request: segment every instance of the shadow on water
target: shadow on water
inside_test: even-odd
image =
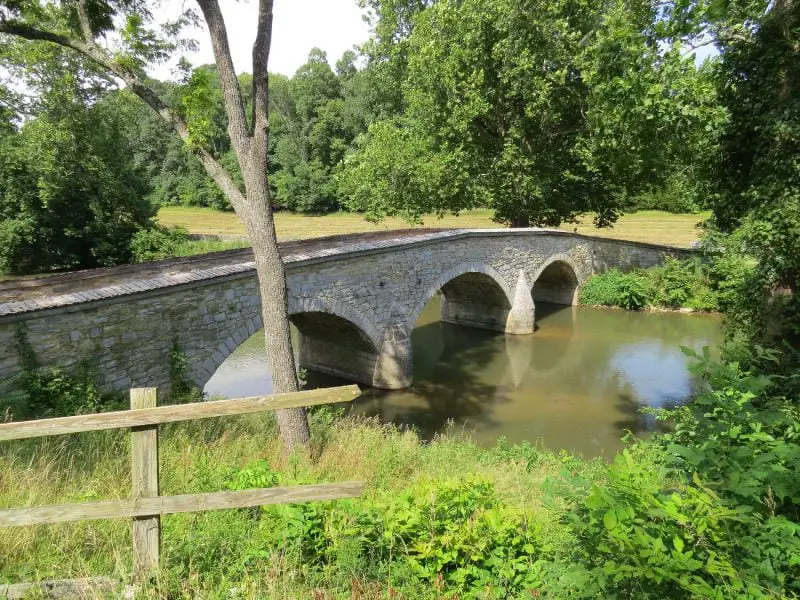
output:
[[[415,381],[411,389],[398,392],[372,389],[366,392],[355,411],[378,416],[384,421],[415,428],[425,440],[431,438],[451,421],[473,428],[497,427],[491,416],[491,406],[508,401],[501,386],[484,377],[494,364],[503,363],[502,348],[497,342],[503,340],[504,334],[435,322],[416,327],[412,335]]]
[[[652,416],[641,413],[642,406],[671,407],[686,401],[696,388],[679,346],[701,349],[704,345],[717,346],[721,340],[719,320],[711,316],[664,313],[651,314],[536,303],[536,333],[528,336],[515,336],[439,322],[439,298],[435,298],[424,310],[412,334],[414,385],[405,391],[367,390],[350,410],[416,429],[427,440],[452,423],[472,433],[479,444],[493,445],[501,434],[513,442],[539,439],[552,450],[564,448],[590,456],[611,454],[623,446],[619,439],[628,431],[640,438],[664,426]],[[269,392],[269,377],[264,364],[263,336],[247,342],[231,356],[231,368],[224,364],[217,373],[214,391],[230,396]],[[343,384],[341,379],[309,372],[308,384],[315,387]],[[262,388],[250,389],[256,381]]]
[[[670,428],[666,422],[656,420],[655,416],[651,414],[647,414],[642,411],[643,404],[628,393],[619,393],[613,409],[619,418],[613,424],[614,428],[622,434],[631,433],[636,437],[657,432],[667,432]],[[663,408],[673,408],[682,402],[677,401],[673,404],[668,406],[663,406]]]

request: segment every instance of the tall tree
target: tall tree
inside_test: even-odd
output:
[[[795,0],[777,0],[771,3],[753,2],[746,5],[750,12],[746,27],[733,28],[729,23],[739,15],[713,15],[712,27],[721,21],[727,35],[719,38],[722,59],[719,70],[720,97],[730,116],[714,172],[719,192],[712,200],[713,223],[723,233],[734,233],[734,237],[723,242],[728,250],[736,246],[733,242],[740,239],[742,252],[757,260],[756,276],[738,302],[739,314],[732,319],[735,324],[744,325],[745,333],[761,343],[776,344],[786,350],[787,344],[795,350],[790,369],[795,370],[800,360],[800,205],[800,4]]]
[[[374,33],[361,49],[368,61],[366,75],[370,82],[367,88],[371,111],[383,118],[391,117],[402,113],[405,105],[402,87],[397,84],[407,78],[409,60],[408,40],[413,30],[415,19],[419,13],[435,2],[435,0],[358,0],[360,7],[366,11],[366,18]]]
[[[47,73],[46,81],[30,80],[29,85],[38,90],[35,100],[21,107],[14,97],[9,98],[16,108],[25,110],[26,118],[17,132],[13,126],[4,129],[0,124],[0,271],[23,273],[106,266],[130,260],[129,242],[137,230],[150,224],[154,212],[146,197],[149,187],[145,171],[137,164],[128,137],[119,135],[129,121],[124,114],[96,101],[95,90],[73,72]],[[35,66],[44,68],[63,64],[60,51],[39,57],[43,62]]]
[[[259,0],[255,40],[252,55],[252,110],[248,121],[244,97],[234,69],[226,28],[218,0],[196,0],[210,36],[224,103],[228,134],[242,172],[244,193],[209,148],[193,136],[191,123],[160,97],[149,83],[144,70],[147,64],[164,60],[185,43],[179,37],[182,27],[200,19],[193,11],[187,10],[175,21],[158,28],[153,17],[155,7],[142,0],[84,0],[51,2],[43,0],[4,0],[0,6],[0,33],[21,37],[32,41],[53,43],[80,53],[117,78],[161,116],[192,148],[211,177],[227,197],[244,224],[253,247],[262,305],[262,314],[268,351],[267,358],[276,392],[290,392],[299,389],[291,343],[284,270],[276,240],[268,179],[268,63],[273,21],[273,0]],[[298,409],[280,411],[277,416],[284,443],[289,448],[308,442],[309,434],[305,411]],[[103,43],[108,36],[119,39],[113,50]]]
[[[276,185],[278,200],[283,207],[302,212],[328,212],[340,208],[339,196],[333,181],[334,170],[357,136],[364,131],[371,117],[366,101],[364,73],[355,67],[356,54],[348,50],[337,64],[337,73],[331,69],[325,53],[316,48],[311,50],[307,62],[299,68],[291,79],[275,78],[270,106],[274,135],[273,159],[279,167],[273,179]]]
[[[607,3],[569,0],[441,0],[416,12],[403,46],[407,62],[407,75],[392,86],[403,91],[403,114],[372,126],[359,152],[347,159],[338,181],[350,207],[374,217],[397,213],[414,219],[426,213],[454,211],[480,206],[493,207],[496,219],[516,226],[557,224],[591,210],[600,226],[615,221],[625,196],[654,185],[697,148],[693,135],[714,120],[713,87],[699,77],[691,61],[669,46],[663,47],[656,26],[657,4],[648,0],[619,0]]]

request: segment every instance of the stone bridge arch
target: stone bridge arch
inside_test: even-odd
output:
[[[566,254],[553,254],[537,268],[532,278],[533,282],[531,290],[531,295],[534,302],[538,301],[564,305],[577,305],[580,287],[588,275],[584,275],[585,270],[573,258]],[[591,266],[587,269],[590,273]]]
[[[290,318],[303,313],[321,313],[334,316],[349,322],[357,327],[375,347],[380,347],[383,337],[381,330],[353,306],[339,301],[316,297],[301,299],[290,297],[288,305]]]
[[[340,302],[319,298],[289,298],[289,318],[299,331],[298,365],[305,368],[373,385],[373,373],[377,363],[382,341],[382,334],[369,320],[353,307]],[[264,326],[259,309],[223,340],[203,362],[190,362],[190,378],[201,390],[216,371],[238,346]]]
[[[298,363],[300,367],[340,377],[373,386],[380,383],[381,356],[384,334],[367,318],[355,308],[345,303],[323,298],[313,297],[289,302],[290,319],[299,332]]]
[[[459,264],[442,273],[422,294],[410,312],[404,324],[408,332],[412,330],[423,309],[438,292],[442,292],[441,322],[459,324],[505,332],[507,318],[514,302],[514,293],[502,275],[490,265],[479,263],[469,262]]]

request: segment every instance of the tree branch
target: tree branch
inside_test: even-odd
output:
[[[121,79],[130,90],[160,115],[184,141],[189,141],[189,132],[185,121],[160,98],[141,78],[118,65],[108,53],[92,42],[84,42],[51,32],[38,29],[16,20],[0,19],[0,32],[34,41],[44,41],[75,50],[92,60]],[[208,174],[222,190],[236,210],[245,206],[244,198],[238,186],[214,157],[206,151],[201,149],[197,153]]]
[[[700,48],[714,44],[717,40],[713,38],[696,44],[692,44],[691,42],[684,42],[688,45],[688,49],[681,53],[681,57],[685,56],[695,51]]]
[[[228,119],[228,131],[231,141],[239,156],[244,156],[249,153],[250,141],[241,91],[233,63],[224,20],[217,0],[197,0],[206,22],[214,54],[223,95],[225,108]]]
[[[268,133],[268,63],[271,42],[273,15],[273,0],[259,0],[259,8],[257,32],[252,54],[253,74],[252,84],[253,94],[253,134],[254,138],[266,137]]]
[[[0,19],[0,33],[4,33],[35,41],[47,41],[64,47],[68,47],[78,51],[88,56],[89,48],[85,43],[54,33],[37,29],[19,21],[13,20]]]

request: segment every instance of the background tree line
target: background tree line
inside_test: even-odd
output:
[[[216,66],[184,67],[179,82],[150,82],[186,120],[193,137],[188,145],[166,128],[158,115],[127,90],[116,90],[113,82],[80,69],[76,72],[63,71],[65,61],[81,62],[57,49],[35,56],[10,40],[0,47],[0,58],[8,71],[26,83],[26,94],[15,92],[13,86],[0,87],[0,247],[0,270],[23,273],[42,270],[112,265],[131,261],[130,242],[137,230],[152,228],[156,208],[167,205],[200,206],[231,211],[229,200],[207,174],[192,145],[207,147],[241,186],[241,173],[227,134],[227,123]],[[342,206],[333,182],[333,171],[358,134],[365,131],[369,113],[365,110],[363,72],[355,68],[356,53],[347,51],[332,70],[324,52],[314,48],[307,62],[290,78],[277,74],[270,75],[270,165],[273,206],[280,209],[317,213],[339,210]],[[252,75],[245,73],[239,77],[242,90],[250,90]],[[36,69],[27,69],[31,58],[38,63]]]

